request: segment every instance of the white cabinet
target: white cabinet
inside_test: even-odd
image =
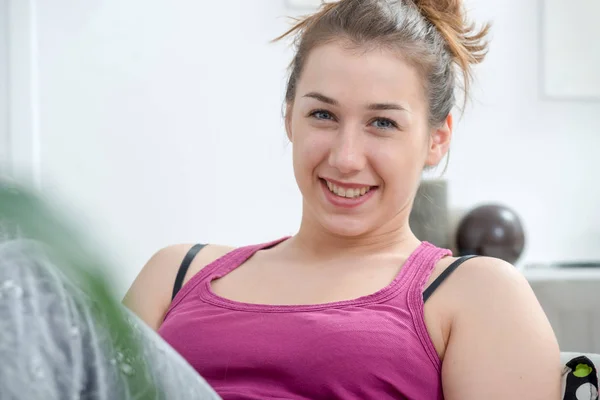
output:
[[[531,268],[523,271],[548,317],[558,339],[562,351],[585,352],[600,353],[600,268]]]

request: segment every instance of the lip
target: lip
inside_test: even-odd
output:
[[[364,184],[360,183],[348,183],[342,182],[327,178],[321,177],[319,178],[322,180],[327,181],[340,187],[345,188],[359,189],[365,187],[369,187],[373,188],[377,185]]]
[[[325,198],[334,206],[340,208],[351,209],[356,208],[362,205],[372,198],[378,189],[377,187],[372,187],[372,189],[364,195],[356,198],[345,198],[338,196],[333,193],[328,189],[326,181],[323,178],[318,180],[323,190]],[[345,186],[351,188],[359,188],[364,187],[370,185],[359,185],[355,186]],[[335,183],[335,181],[328,180],[332,183]],[[341,183],[340,186],[345,187]]]

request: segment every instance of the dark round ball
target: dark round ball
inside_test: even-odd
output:
[[[458,227],[457,234],[457,249],[460,255],[477,255],[494,257],[502,259],[510,263],[517,261],[523,252],[525,244],[525,233],[520,219],[514,211],[507,207],[499,205],[482,205],[472,210],[464,216]]]

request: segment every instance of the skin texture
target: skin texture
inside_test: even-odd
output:
[[[447,153],[452,135],[452,116],[433,128],[427,122],[428,110],[422,77],[395,52],[389,49],[353,49],[344,42],[335,42],[312,49],[298,83],[295,100],[287,106],[286,130],[293,147],[294,172],[303,200],[301,227],[295,236],[270,250],[261,251],[241,266],[212,284],[213,291],[220,296],[238,301],[267,304],[315,304],[350,299],[373,293],[389,284],[412,251],[420,244],[407,223],[423,168],[438,164]],[[443,364],[442,376],[445,399],[452,400],[559,399],[560,367],[558,345],[548,321],[525,279],[509,264],[494,258],[477,258],[465,262],[435,293],[425,306],[425,320],[430,335]],[[154,329],[159,327],[170,300],[172,285],[179,265],[190,245],[178,245],[161,250],[146,265],[125,298],[125,303]],[[350,209],[335,206],[326,199],[322,178],[341,182],[377,187],[369,200],[359,207]],[[228,247],[208,246],[195,259],[186,277],[186,281],[205,265],[229,251]],[[454,259],[447,256],[437,264],[429,282],[433,281]]]

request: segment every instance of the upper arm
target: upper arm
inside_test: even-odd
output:
[[[500,260],[488,258],[479,258],[464,264],[456,273],[458,280],[454,293],[456,299],[450,335],[442,367],[442,378],[444,395],[447,400],[457,400],[486,399],[490,400],[523,399],[540,400],[559,399],[561,379],[560,352],[554,333],[539,303],[525,278],[510,265]]]
[[[141,270],[123,299],[123,304],[130,309],[153,329],[158,330],[171,303],[172,291],[179,268],[185,256],[192,246],[191,244],[181,244],[167,247],[160,250],[154,254]],[[230,250],[230,247],[209,245],[205,247],[196,255],[187,272],[184,280],[184,284],[202,268]]]

